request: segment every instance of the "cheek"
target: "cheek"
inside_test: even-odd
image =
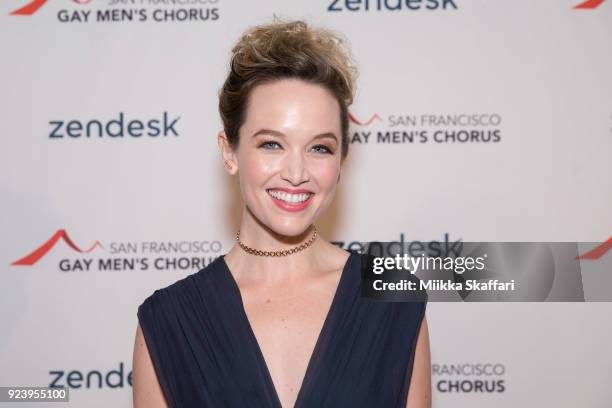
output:
[[[315,165],[313,167],[312,173],[321,189],[326,190],[335,188],[340,169],[339,164],[335,162],[330,161],[323,163],[318,163]]]
[[[248,186],[257,188],[259,184],[265,182],[275,171],[275,166],[274,162],[252,155],[247,158],[243,159],[240,166],[241,178],[245,181]]]

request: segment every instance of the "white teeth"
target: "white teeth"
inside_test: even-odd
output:
[[[285,192],[274,190],[267,190],[270,195],[276,198],[293,204],[303,202],[307,200],[312,194],[311,193],[291,194]]]

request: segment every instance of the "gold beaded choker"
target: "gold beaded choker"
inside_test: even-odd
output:
[[[236,235],[236,239],[240,247],[248,253],[255,255],[262,256],[268,256],[277,257],[289,255],[303,250],[310,246],[314,241],[316,239],[317,233],[316,227],[313,226],[314,230],[313,236],[306,242],[300,245],[290,249],[274,251],[264,251],[252,248],[247,246],[240,241],[240,231],[239,229]]]

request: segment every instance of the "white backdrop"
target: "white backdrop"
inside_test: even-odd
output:
[[[220,125],[216,94],[226,75],[231,47],[245,28],[269,21],[274,13],[334,29],[348,36],[361,71],[356,101],[351,108],[353,141],[334,205],[318,224],[326,238],[336,241],[446,240],[483,241],[606,241],[612,232],[611,198],[612,106],[612,1],[590,1],[578,9],[579,0],[332,1],[134,0],[5,0],[0,3],[1,106],[0,171],[2,243],[0,250],[0,385],[70,385],[72,407],[131,407],[130,375],[137,306],[154,290],[188,275],[231,248],[241,204],[236,184],[225,175],[215,141]],[[432,303],[428,305],[435,407],[611,407],[612,369],[610,303],[544,303],[492,304]],[[128,121],[159,121],[160,136],[129,136]],[[473,115],[483,123],[438,123],[448,116]],[[98,136],[97,121],[117,135],[122,115],[124,137]],[[462,142],[467,134],[475,134],[479,141]],[[184,20],[192,8],[193,21]]]

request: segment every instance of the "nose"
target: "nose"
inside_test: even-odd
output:
[[[281,173],[281,178],[289,182],[294,186],[298,186],[308,181],[309,181],[309,174],[306,161],[301,152],[294,152],[291,154],[286,155]]]

